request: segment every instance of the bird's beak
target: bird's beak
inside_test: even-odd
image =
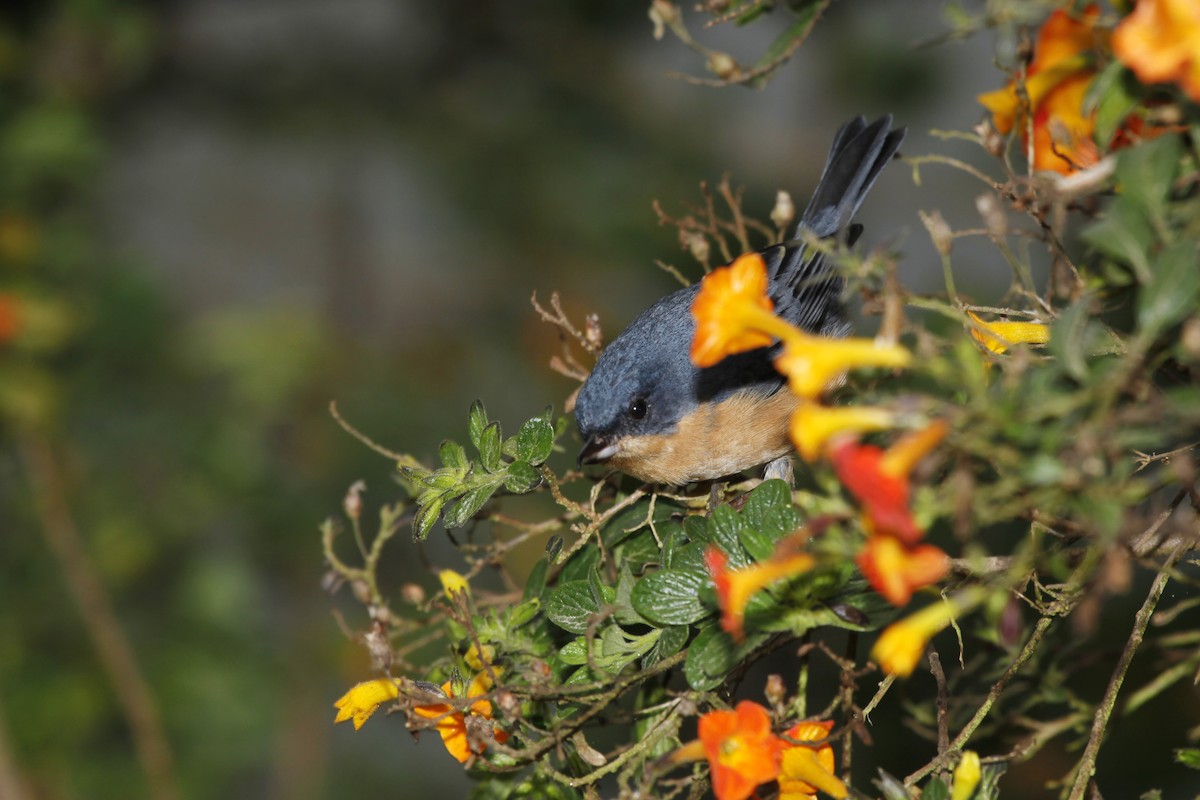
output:
[[[595,435],[588,438],[579,454],[578,461],[580,465],[601,463],[608,460],[618,452],[618,445],[613,439],[603,436]]]

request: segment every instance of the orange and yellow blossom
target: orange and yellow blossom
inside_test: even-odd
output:
[[[395,700],[399,694],[397,682],[392,679],[382,678],[356,684],[333,705],[339,710],[334,722],[339,723],[352,719],[355,730],[360,729],[382,703]]]
[[[930,639],[948,626],[959,616],[985,600],[986,592],[982,587],[975,587],[939,601],[887,627],[880,636],[872,650],[871,657],[886,674],[906,678],[914,670]]]
[[[770,731],[770,716],[765,708],[751,701],[741,701],[733,711],[721,710],[706,713],[699,719],[698,736],[710,766],[712,786],[717,800],[745,800],[751,796],[758,785],[775,780],[780,772],[780,756],[784,743]]]
[[[895,414],[888,409],[865,406],[853,406],[831,407],[805,401],[793,413],[790,430],[792,440],[801,456],[811,462],[819,457],[826,442],[840,434],[856,434],[887,429],[895,425]]]
[[[857,557],[855,562],[871,586],[893,605],[899,607],[907,604],[915,590],[937,583],[949,572],[950,560],[946,553],[934,545],[922,544],[907,546],[893,536],[885,535],[871,535]]]
[[[1050,337],[1050,327],[1040,323],[1009,321],[986,322],[973,312],[967,312],[968,316],[975,326],[970,329],[971,336],[990,351],[996,353],[1002,353],[1015,344],[1034,344],[1039,345],[1047,343]]]
[[[1179,84],[1191,99],[1200,101],[1200,4],[1193,0],[1139,0],[1133,12],[1120,23],[1113,32],[1112,46],[1115,57],[1131,69],[1142,83],[1173,82]]]
[[[467,714],[490,720],[493,712],[491,702],[482,697],[491,689],[491,680],[486,673],[481,673],[474,678],[466,691],[466,699],[480,698],[471,704],[467,712],[460,711],[448,703],[414,706],[413,713],[423,718],[436,720],[436,728],[448,753],[463,764],[475,754],[483,754],[487,742],[471,741],[467,729]],[[504,743],[507,739],[508,733],[493,727],[492,734],[496,742]],[[441,688],[449,698],[454,698],[452,682],[445,682]]]
[[[782,754],[779,782],[779,800],[815,800],[817,790],[838,799],[848,797],[848,790],[844,783],[834,775],[835,763],[833,747],[826,741],[833,726],[833,721],[801,722],[787,730],[783,736],[786,747]],[[820,742],[815,745],[795,744],[795,742]]]
[[[844,373],[852,368],[869,367],[904,368],[912,361],[908,350],[898,344],[863,338],[834,339],[806,334],[797,329],[784,339],[784,350],[775,360],[775,367],[788,378],[790,388],[799,397],[808,400],[817,398]]]
[[[1022,133],[1022,139],[1027,145],[1025,112],[1032,113],[1033,145],[1033,168],[1040,170],[1051,170],[1065,174],[1095,164],[1100,154],[1092,139],[1095,114],[1084,114],[1084,99],[1095,71],[1093,54],[1103,42],[1102,34],[1096,27],[1100,9],[1092,3],[1079,15],[1061,9],[1051,14],[1041,28],[1031,63],[1022,82],[1025,98],[1021,97],[1016,80],[1001,89],[981,95],[977,98],[992,114],[994,126],[1001,133],[1008,133],[1015,125]]]
[[[776,335],[787,333],[790,326],[773,314],[773,304],[767,294],[768,282],[767,268],[761,254],[744,254],[729,265],[715,270],[705,276],[692,306],[692,314],[697,322],[690,353],[693,364],[700,367],[713,366],[727,356],[772,344]]]
[[[812,569],[816,561],[811,554],[800,552],[789,552],[792,546],[781,541],[774,556],[767,560],[736,570],[728,570],[728,556],[715,545],[710,545],[705,552],[705,560],[716,589],[717,601],[722,612],[721,627],[735,639],[740,641],[744,636],[743,624],[746,607],[751,597],[757,592],[779,580],[799,575]],[[806,536],[793,534],[806,541]]]

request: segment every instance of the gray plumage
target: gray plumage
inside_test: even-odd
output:
[[[665,296],[636,318],[602,353],[576,400],[575,418],[586,443],[581,460],[604,460],[612,443],[626,437],[671,434],[681,420],[705,404],[716,403],[742,391],[771,396],[784,384],[772,362],[778,347],[766,347],[729,357],[712,367],[700,369],[690,364],[689,353],[695,325],[690,309],[700,286],[694,285]],[[890,115],[868,125],[861,116],[843,125],[835,136],[820,181],[800,219],[794,239],[760,250],[768,267],[769,292],[779,316],[807,331],[830,336],[844,336],[850,330],[841,306],[842,281],[830,272],[825,258],[802,241],[804,232],[822,238],[841,238],[852,243],[861,229],[851,221],[884,167],[892,159],[905,135],[905,129],[892,130]]]

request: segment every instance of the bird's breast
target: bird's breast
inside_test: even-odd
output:
[[[755,392],[738,393],[719,402],[703,404],[680,420],[671,433],[629,437],[622,440],[618,453],[609,460],[609,464],[641,480],[676,485],[726,476],[766,463],[790,452],[792,448],[788,434],[790,416],[800,401],[785,388],[768,397]]]

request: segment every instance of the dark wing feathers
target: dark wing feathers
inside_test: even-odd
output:
[[[905,129],[891,130],[892,117],[888,115],[868,125],[860,116],[844,124],[836,134],[819,183],[798,224],[796,239],[764,251],[772,281],[771,294],[780,315],[807,330],[832,335],[845,335],[847,326],[842,318],[840,305],[841,281],[828,275],[824,258],[820,252],[809,253],[802,239],[806,232],[825,238],[841,236],[851,244],[862,228],[850,223],[881,172],[895,154],[905,136]]]

